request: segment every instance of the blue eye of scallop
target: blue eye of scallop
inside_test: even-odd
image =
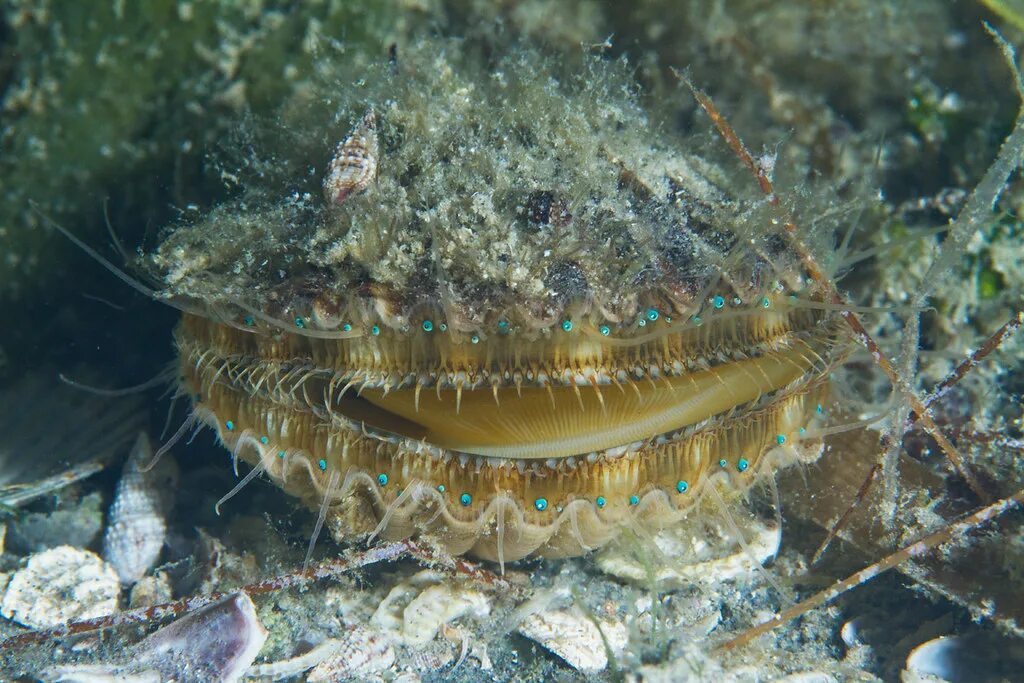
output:
[[[380,332],[380,327],[377,325],[373,325],[371,328],[371,334],[374,336],[379,336]]]
[[[279,451],[278,453],[278,457],[282,459],[284,458],[286,454],[285,451]]]
[[[818,414],[822,414],[823,412],[823,408],[821,404],[817,404],[816,407],[816,413]]]
[[[302,317],[296,317],[294,321],[294,323],[296,327],[301,329],[305,327],[305,323]]]
[[[776,442],[780,445],[782,445],[786,442],[786,438],[785,435],[779,434],[776,438]]]
[[[542,511],[546,510],[548,506],[548,501],[544,498],[537,498],[534,503],[535,507],[538,511]]]
[[[639,498],[637,495],[634,495],[630,496],[629,501],[630,505],[634,506],[638,504],[639,502]]]
[[[446,489],[445,485],[441,484],[436,487],[439,492],[443,493],[447,490]]]
[[[642,318],[637,322],[638,326],[642,327],[646,326],[647,322],[647,320],[643,318]]]
[[[350,323],[347,323],[343,324],[342,329],[345,332],[349,332],[352,330],[352,326]]]
[[[378,484],[383,487],[387,485],[389,480],[387,474],[381,472],[377,478]]]
[[[602,325],[599,327],[599,331],[602,336],[608,336],[610,333],[610,327],[607,325]]]
[[[651,322],[656,321],[659,317],[659,311],[653,308],[649,308],[646,313],[647,317]]]
[[[770,307],[770,299],[767,297],[763,297],[761,301],[762,308],[766,308],[766,309]]]
[[[234,425],[233,421],[229,420],[225,421],[225,426],[228,431],[233,431],[234,429]]]
[[[598,508],[602,508],[606,506],[606,501],[604,497],[602,496],[598,496],[595,501],[596,504]]]
[[[747,470],[749,466],[749,462],[745,459],[741,458],[737,463],[737,467],[740,472],[743,472]]]
[[[677,492],[682,494],[687,492],[689,488],[689,484],[684,480],[680,480],[682,481],[677,482],[676,488]]]
[[[260,443],[264,445],[268,444],[269,440],[267,436],[262,436],[260,439]]]
[[[714,308],[719,309],[723,308],[725,304],[725,298],[719,295],[713,298],[713,304]]]
[[[498,321],[497,325],[499,329],[500,330],[504,331],[508,329],[509,325],[508,321],[503,319]]]
[[[472,502],[472,496],[468,493],[463,493],[460,497],[460,502],[464,507],[468,507]]]
[[[325,459],[320,459],[318,462],[319,469],[322,471],[326,471],[327,463]]]
[[[479,336],[477,334],[473,334],[470,338],[471,343],[474,344],[478,344],[480,340]]]
[[[573,324],[571,320],[567,319],[562,322],[561,326],[564,331],[567,332],[571,331],[573,328]]]
[[[725,459],[721,459],[717,462],[721,468],[726,468],[728,464],[726,460]]]
[[[422,323],[422,329],[426,332],[431,332],[433,329],[433,324],[431,320],[424,320]]]
[[[243,321],[246,326],[253,326],[254,324],[254,318],[251,316],[246,316]]]

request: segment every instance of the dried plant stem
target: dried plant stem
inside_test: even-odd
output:
[[[738,636],[720,645],[719,649],[730,650],[740,647],[775,628],[820,606],[828,603],[847,591],[862,584],[910,559],[920,556],[932,549],[956,539],[999,516],[1008,510],[1024,502],[1024,488],[1012,496],[1002,499],[936,531],[872,564],[826,589],[784,610],[775,618],[745,631]]]
[[[842,515],[829,531],[826,537],[823,541],[810,560],[810,564],[816,564],[820,559],[831,543],[841,530],[845,527],[853,513],[866,497],[878,473],[881,469],[881,465],[876,463],[870,469],[868,474],[857,493],[854,499]]]
[[[957,450],[942,433],[908,383],[903,379],[855,314],[849,310],[838,311],[853,332],[855,337],[868,351],[896,388],[906,395],[911,408],[919,417],[920,422],[938,444],[946,456],[976,494],[983,500],[990,499],[980,484],[966,466]],[[767,174],[756,162],[742,141],[705,93],[701,91],[684,75],[677,73],[678,77],[686,84],[729,146],[742,162],[755,176],[770,205],[781,209],[781,203]],[[797,225],[788,217],[782,224],[791,246],[804,264],[815,283],[822,289],[830,303],[840,306],[849,306],[830,279],[822,270],[810,250],[799,237]],[[1021,141],[1024,145],[1024,132]]]
[[[1002,326],[985,341],[982,345],[959,364],[923,401],[925,408],[929,408],[946,394],[948,390],[960,381],[982,360],[999,347],[1010,337],[1019,330],[1024,322],[1024,309],[1018,309],[1010,320]],[[916,412],[911,414],[907,427],[908,429],[917,420],[918,416]]]
[[[104,456],[79,463],[60,473],[29,484],[18,484],[0,488],[0,505],[13,508],[21,506],[36,499],[53,493],[101,471],[107,466],[109,458]]]

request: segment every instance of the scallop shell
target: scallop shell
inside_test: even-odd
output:
[[[431,65],[364,77],[326,122],[375,105],[340,146],[325,179],[326,204],[316,207],[300,197],[270,203],[267,187],[171,233],[152,260],[165,275],[165,295],[187,311],[176,333],[183,387],[197,418],[211,426],[228,449],[324,515],[325,526],[339,538],[432,536],[450,551],[504,562],[532,555],[555,557],[583,554],[607,543],[626,527],[655,529],[687,519],[705,495],[733,501],[781,467],[818,457],[814,427],[827,404],[829,372],[846,356],[848,333],[842,320],[805,290],[807,275],[762,205],[731,196],[727,173],[683,152],[651,126],[622,74],[598,63],[573,87],[554,76],[538,54],[519,52],[487,71],[457,47],[427,43],[408,52],[410,63]],[[372,204],[345,202],[379,172]],[[376,131],[386,120],[387,144],[378,146]]]

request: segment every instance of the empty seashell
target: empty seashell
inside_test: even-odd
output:
[[[213,604],[191,613],[158,630],[136,646],[136,661],[160,672],[165,679],[233,681],[238,680],[253,661],[269,635],[258,618],[253,601],[243,592],[236,592]]]
[[[337,681],[361,678],[385,671],[395,665],[396,655],[388,637],[385,633],[361,627],[357,627],[340,637],[334,654],[320,662],[310,673],[307,680],[311,682],[320,681]]]
[[[698,531],[689,526],[671,527],[654,534],[654,542],[660,552],[650,556],[649,549],[640,549],[636,543],[614,543],[603,549],[596,556],[597,566],[606,573],[621,579],[644,584],[652,578],[649,572],[653,569],[653,577],[662,588],[670,589],[701,583],[725,581],[748,575],[756,570],[755,563],[765,564],[777,555],[781,540],[780,528],[751,517],[736,519],[746,540],[746,549],[739,545],[722,521],[709,521],[706,527]]]
[[[378,148],[375,113],[371,110],[367,112],[345,140],[339,144],[331,161],[323,185],[325,198],[330,204],[338,205],[344,202],[350,195],[362,192],[376,177]]]
[[[74,681],[89,683],[130,681],[134,683],[168,681],[215,681],[226,683],[237,681],[252,663],[266,639],[267,633],[256,615],[255,607],[248,595],[240,591],[227,596],[221,600],[186,615],[155,632],[129,650],[125,659],[103,664],[56,667],[44,673],[45,680]]]
[[[156,562],[163,547],[167,528],[165,517],[173,501],[171,497],[177,477],[177,469],[173,461],[166,454],[147,472],[143,468],[153,460],[152,448],[145,433],[140,433],[131,453],[124,466],[110,510],[104,541],[103,558],[113,566],[123,583],[134,583],[143,577]]]
[[[623,623],[603,620],[599,621],[600,628],[577,607],[566,610],[541,612],[528,616],[517,630],[520,634],[538,643],[581,673],[592,674],[604,670],[608,665],[608,658],[603,635],[612,651],[617,657],[624,650],[627,640],[627,630]]]
[[[982,632],[961,636],[944,636],[930,640],[918,646],[909,655],[900,679],[904,683],[998,683],[1002,681],[1019,680],[1024,661],[1024,648],[1015,640],[990,632]]]
[[[385,629],[396,631],[400,640],[409,647],[420,647],[433,640],[442,626],[468,614],[483,617],[490,613],[490,603],[484,594],[474,589],[441,581],[440,575],[430,571],[424,571],[395,586],[379,606],[371,621]]]
[[[94,553],[69,546],[60,546],[31,556],[26,565],[11,578],[0,606],[0,615],[31,628],[47,628],[57,626],[71,620],[88,619],[108,615],[117,610],[120,587],[116,571]]]

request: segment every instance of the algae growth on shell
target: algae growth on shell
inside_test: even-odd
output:
[[[637,103],[625,64],[591,59],[582,74],[564,73],[528,49],[514,50],[486,65],[455,43],[425,42],[353,78],[341,64],[325,65],[320,85],[285,110],[266,150],[237,174],[245,190],[237,200],[172,230],[150,259],[167,299],[186,311],[176,334],[182,380],[196,417],[211,425],[232,452],[322,512],[335,535],[433,536],[453,552],[501,560],[579,554],[608,542],[623,525],[661,526],[678,520],[703,496],[733,498],[781,465],[817,457],[815,423],[827,399],[827,374],[847,348],[836,316],[818,304],[766,208],[733,187],[733,174],[687,150],[686,140],[649,120]]]

